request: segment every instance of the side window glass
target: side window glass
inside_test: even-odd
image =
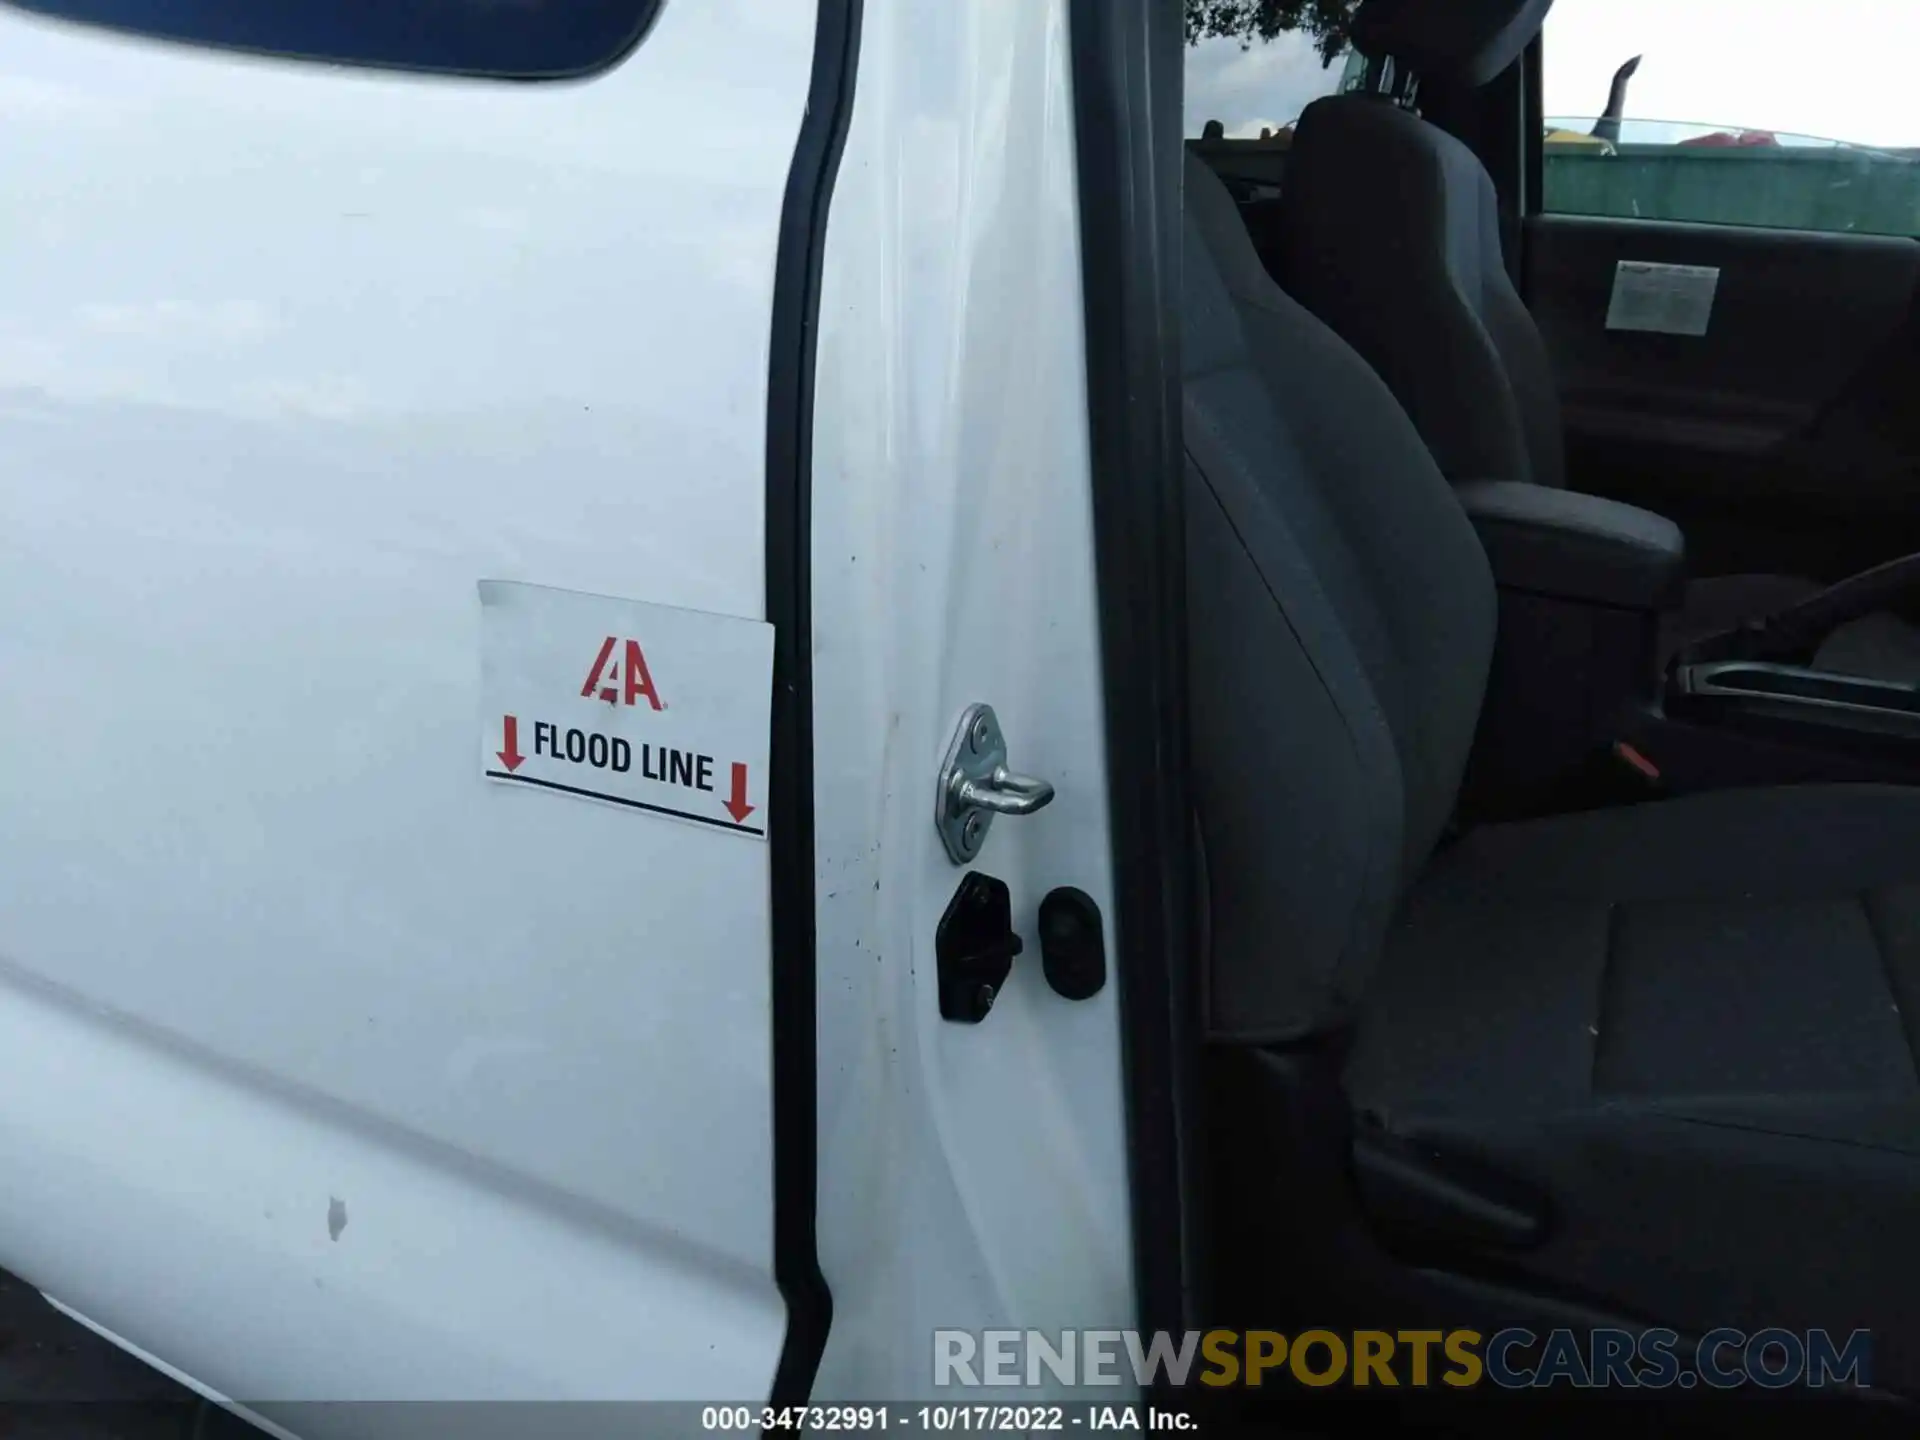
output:
[[[1910,47],[1920,43],[1920,7],[1907,0],[1828,0],[1820,7],[1760,5],[1748,0],[1558,0],[1546,23],[1543,42],[1545,145],[1542,208],[1553,213],[1885,235],[1920,235],[1920,103],[1912,99]]]
[[[581,76],[616,63],[641,40],[662,0],[4,0],[17,8],[56,18],[149,37],[221,49],[353,65],[523,80]]]

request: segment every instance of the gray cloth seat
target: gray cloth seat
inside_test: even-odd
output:
[[[1290,146],[1277,260],[1284,288],[1350,343],[1388,383],[1452,483],[1515,479],[1559,488],[1566,484],[1563,421],[1545,345],[1503,262],[1496,190],[1473,150],[1431,123],[1380,98],[1350,93],[1317,100],[1302,113]],[[1367,0],[1355,19],[1355,42],[1368,54],[1391,54],[1455,83],[1479,84],[1504,68],[1538,30],[1549,0],[1475,0],[1465,22],[1448,27],[1395,0]],[[1673,647],[1755,616],[1754,602],[1804,598],[1819,587],[1793,576],[1730,576],[1697,580],[1667,633]],[[1814,656],[1814,665],[1890,680],[1920,682],[1920,632],[1895,617],[1882,616]],[[1455,7],[1433,5],[1435,18]]]
[[[1529,1270],[1555,1285],[1697,1334],[1718,1326],[1871,1329],[1883,1338],[1875,1383],[1920,1389],[1920,1299],[1912,1259],[1920,1180],[1920,791],[1826,788],[1718,794],[1619,811],[1490,828],[1445,852],[1408,898],[1367,996],[1346,1078],[1351,1100],[1396,1135],[1474,1157],[1551,1194],[1557,1214],[1546,1244],[1525,1258]]]
[[[1486,684],[1494,623],[1494,592],[1485,556],[1450,484],[1377,373],[1265,275],[1225,187],[1189,157],[1183,318],[1191,743],[1204,877],[1206,1029],[1216,1045],[1269,1046],[1352,1032],[1343,1086],[1385,1136],[1469,1158],[1546,1192],[1552,1203],[1548,1239],[1534,1249],[1461,1258],[1498,1265],[1506,1280],[1687,1331],[1723,1325],[1875,1330],[1874,1384],[1920,1391],[1920,1088],[1913,1055],[1920,1014],[1920,791],[1891,787],[1808,787],[1720,794],[1479,830],[1439,849]]]

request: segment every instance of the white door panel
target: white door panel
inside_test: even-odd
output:
[[[415,1405],[334,1410],[275,1401],[707,1398],[764,1393],[766,1358],[780,1347],[785,1319],[755,1269],[718,1263],[710,1251],[311,1096],[291,1095],[263,1076],[209,1065],[205,1055],[125,1020],[88,1014],[34,983],[12,980],[0,1016],[8,1084],[38,1102],[12,1101],[0,1114],[0,1148],[10,1167],[0,1206],[9,1255],[28,1257],[55,1299],[227,1398],[239,1398],[309,1440],[330,1436],[470,1434],[473,1414]]]
[[[1116,985],[1076,1004],[1044,982],[1034,911],[1050,888],[1072,884],[1096,898],[1113,932],[1072,111],[1064,1],[958,6],[935,0],[867,4],[854,112],[830,214],[822,296],[813,494],[821,1201],[818,1250],[836,1305],[815,1398],[933,1398],[934,1328],[1041,1328],[1134,1323]],[[1053,782],[1057,799],[1031,818],[998,818],[973,868],[1008,882],[1025,948],[989,1016],[975,1027],[939,1016],[934,930],[965,869],[951,864],[933,827],[937,769],[964,706],[978,700],[996,708],[1014,768]]]
[[[782,1327],[771,1271],[767,847],[585,802],[487,784],[475,766],[480,578],[531,582],[753,618],[763,616],[766,392],[776,230],[808,81],[814,7],[804,0],[672,2],[628,61],[590,82],[514,86],[346,72],[130,42],[0,14],[0,471],[0,1031],[0,1162],[14,1178],[0,1192],[0,1262],[205,1384],[250,1400],[523,1394],[765,1395]],[[327,1364],[274,1359],[294,1334]],[[729,1357],[724,1375],[682,1359],[702,1348]],[[672,1296],[727,1297],[691,1314]]]

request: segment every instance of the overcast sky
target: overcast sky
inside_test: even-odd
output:
[[[1645,57],[1629,91],[1628,117],[1774,130],[1883,146],[1920,146],[1920,87],[1913,74],[1920,47],[1920,0],[1557,0],[1544,33],[1545,107],[1548,116],[1592,118],[1604,107],[1613,72],[1635,54]],[[1222,119],[1231,135],[1291,122],[1310,100],[1336,89],[1341,66],[1323,69],[1308,38],[1286,35],[1244,53],[1234,41],[1208,41],[1188,53],[1186,133],[1197,134],[1206,119]]]

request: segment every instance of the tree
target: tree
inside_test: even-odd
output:
[[[1283,32],[1304,31],[1314,38],[1321,60],[1329,66],[1347,46],[1350,21],[1359,0],[1184,0],[1187,44],[1191,45],[1208,38],[1236,38],[1247,49],[1256,39],[1269,42]]]

